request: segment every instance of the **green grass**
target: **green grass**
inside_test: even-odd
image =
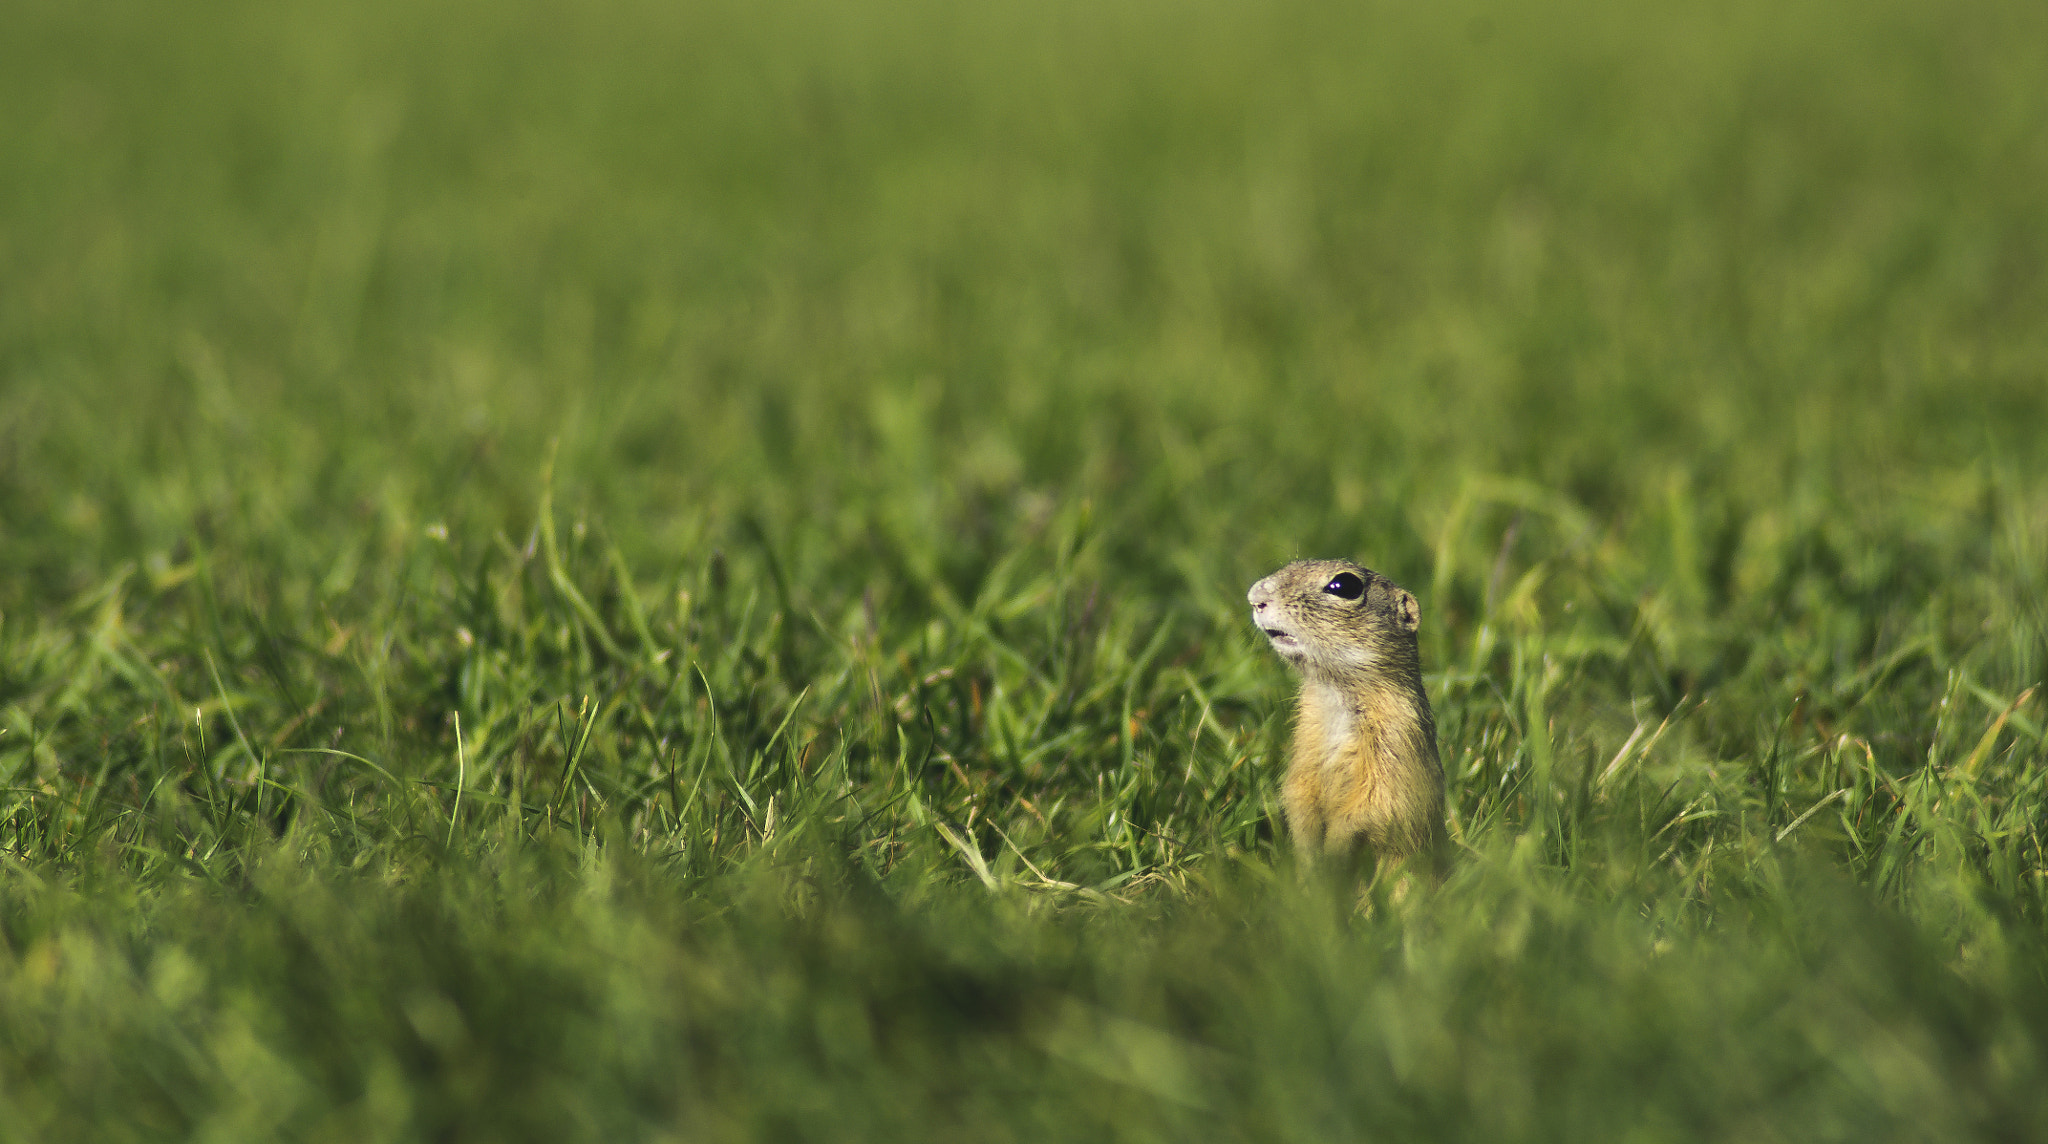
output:
[[[1470,2],[551,3],[82,5],[24,1],[0,49],[0,1140],[936,1139],[2025,1140],[2048,1126],[2048,211],[2048,11],[2037,4]],[[1273,796],[1291,681],[1245,619],[1244,586],[1298,555],[1353,556],[1416,590],[1461,859],[1443,887],[1357,912],[1295,882]]]

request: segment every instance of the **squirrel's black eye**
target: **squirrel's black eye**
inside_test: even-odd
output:
[[[1334,577],[1324,588],[1325,592],[1347,600],[1357,600],[1365,591],[1365,582],[1358,576],[1349,572],[1343,572]]]

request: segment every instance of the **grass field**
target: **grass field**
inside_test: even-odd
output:
[[[0,61],[0,1141],[995,1140],[2042,1140],[2048,1133],[2048,208],[2048,9],[2036,2],[1348,0],[861,0],[103,4],[18,0]],[[1273,796],[1292,680],[1247,622],[1244,587],[1288,558],[1353,556],[1416,590],[1460,859],[1445,885],[1359,911],[1296,882]]]

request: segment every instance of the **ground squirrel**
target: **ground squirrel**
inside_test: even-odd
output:
[[[1420,854],[1439,859],[1444,828],[1444,785],[1432,712],[1422,684],[1416,633],[1421,616],[1414,595],[1357,563],[1338,560],[1296,560],[1254,584],[1248,593],[1255,623],[1302,676],[1292,752],[1283,784],[1283,805],[1290,833],[1304,857],[1356,862],[1364,851],[1384,864]]]

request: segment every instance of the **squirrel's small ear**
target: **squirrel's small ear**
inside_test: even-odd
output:
[[[1392,602],[1394,612],[1404,628],[1412,632],[1419,628],[1420,620],[1419,602],[1411,593],[1403,589],[1397,591]]]

